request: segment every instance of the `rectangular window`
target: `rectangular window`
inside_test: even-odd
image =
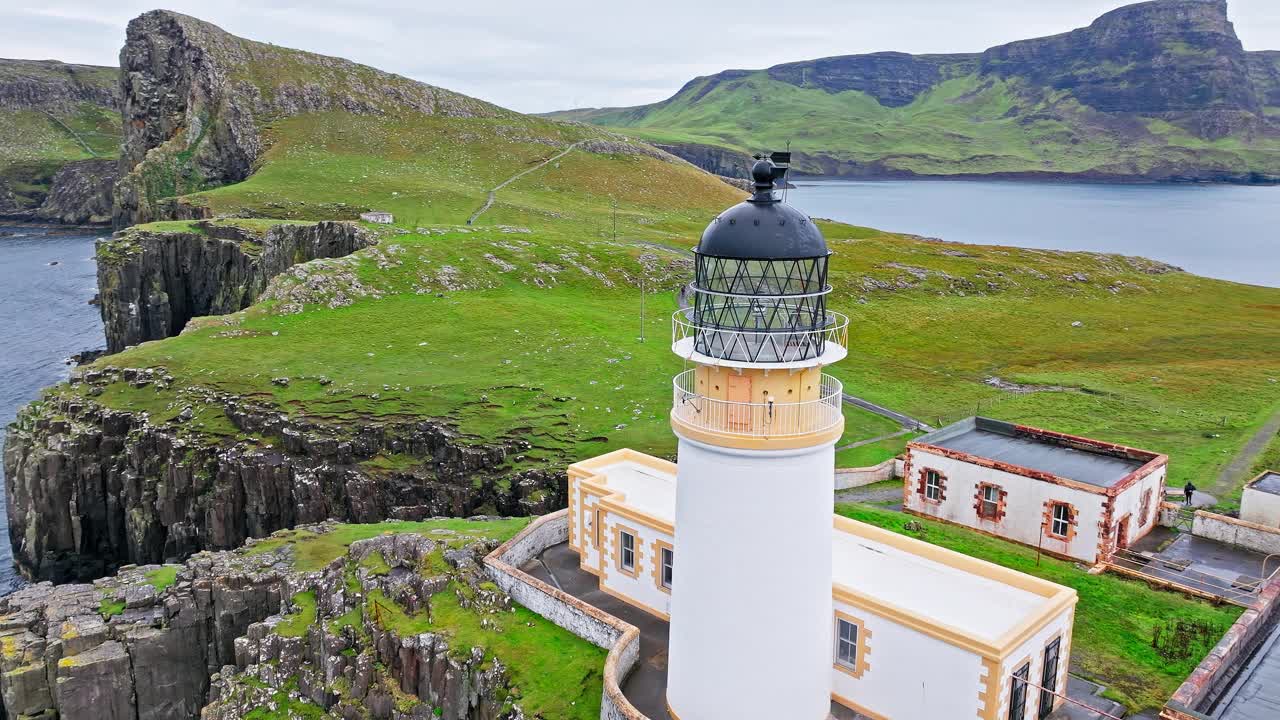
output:
[[[601,534],[603,523],[602,511],[598,509],[595,510],[594,528],[593,532],[594,536],[594,543],[595,547],[603,552],[603,549],[601,545]]]
[[[927,500],[936,502],[941,500],[942,492],[941,478],[938,472],[933,470],[927,470],[925,481],[925,496]]]
[[[672,585],[674,553],[672,549],[663,547],[660,552],[661,574],[660,576],[662,587],[670,589]]]
[[[1030,663],[1026,663],[1014,673],[1011,690],[1009,720],[1024,720],[1026,700],[1030,668]]]
[[[1055,694],[1058,671],[1061,639],[1057,638],[1045,648],[1038,716],[1042,719],[1047,717],[1054,709]]]
[[[619,531],[619,544],[620,546],[619,565],[623,571],[635,573],[635,537],[631,533],[624,531]]]
[[[1065,504],[1054,504],[1050,530],[1050,534],[1060,537],[1067,537],[1069,533],[1073,518],[1070,506]]]
[[[840,664],[846,666],[851,669],[856,668],[857,662],[858,634],[859,628],[855,623],[837,617],[836,624],[836,661]]]
[[[1001,491],[997,486],[991,485],[982,485],[981,490],[979,509],[979,516],[985,519],[998,519],[1000,497]]]

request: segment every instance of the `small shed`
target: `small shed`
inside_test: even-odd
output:
[[[1280,527],[1280,472],[1268,470],[1263,472],[1247,484],[1242,492],[1240,515],[1241,520],[1271,527]]]
[[[391,224],[394,220],[392,213],[383,211],[371,211],[360,214],[360,219],[367,222],[382,224]]]

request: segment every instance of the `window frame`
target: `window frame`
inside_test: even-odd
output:
[[[1027,695],[1030,688],[1029,680],[1031,667],[1031,663],[1029,659],[1024,662],[1013,672],[1010,687],[1008,720],[1025,720]]]
[[[1068,504],[1055,502],[1051,505],[1050,524],[1048,533],[1052,536],[1064,539],[1068,538],[1075,520],[1073,510]],[[1058,516],[1059,511],[1063,511],[1066,516],[1059,518]],[[1058,532],[1057,528],[1060,523],[1063,527],[1062,531]]]
[[[870,668],[869,660],[871,632],[867,629],[864,621],[840,610],[835,610],[833,620],[833,634],[832,639],[833,667],[838,670],[854,678],[861,678]],[[853,634],[850,640],[842,639],[841,632],[843,626],[853,628]],[[843,659],[840,652],[850,645],[853,653],[852,659]]]
[[[654,558],[651,575],[654,586],[661,592],[670,594],[674,578],[674,548],[671,542],[661,539],[655,539],[651,544],[651,548]],[[664,559],[669,553],[672,561],[668,564],[671,569],[671,580],[664,583],[664,571],[667,566]]]
[[[659,586],[669,591],[672,587],[673,582],[674,560],[674,549],[670,547],[659,547]]]
[[[1061,653],[1062,637],[1058,636],[1046,645],[1042,659],[1041,688],[1039,693],[1037,717],[1042,720],[1054,711],[1057,686],[1058,674],[1061,668]],[[1051,649],[1053,652],[1052,671],[1049,662]]]
[[[638,533],[632,528],[621,525],[615,525],[615,565],[619,572],[633,578],[638,576],[641,560],[641,553]],[[631,562],[629,567],[624,561],[628,551],[631,557]],[[624,543],[624,536],[631,538],[629,550]]]
[[[941,473],[933,469],[925,468],[925,473],[924,496],[926,501],[938,503],[942,501],[943,485]]]
[[[1002,487],[993,483],[981,482],[978,487],[976,512],[979,519],[998,522],[1004,517],[1001,507],[1005,493]],[[988,503],[993,507],[992,513],[987,514],[984,510]],[[988,493],[994,493],[995,500],[988,499]]]

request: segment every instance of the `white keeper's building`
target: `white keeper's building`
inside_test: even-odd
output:
[[[1093,564],[1105,560],[1145,536],[1157,524],[1164,495],[1168,459],[1166,455],[1085,438],[975,416],[923,436],[908,444],[904,469],[904,509],[912,513],[960,525],[1036,547],[1049,554]]]
[[[834,446],[843,432],[842,385],[821,369],[847,355],[847,318],[826,309],[828,248],[814,222],[774,197],[775,166],[763,159],[753,167],[755,196],[718,216],[699,240],[691,307],[676,314],[673,348],[691,367],[674,379],[671,425],[678,439],[678,465],[626,449],[577,463],[569,468],[570,540],[583,569],[598,576],[602,590],[671,622],[666,705],[674,720],[825,720],[834,701],[874,720],[936,720],[943,718],[1026,720],[1048,716],[1066,687],[1076,595],[1073,590],[833,514]]]

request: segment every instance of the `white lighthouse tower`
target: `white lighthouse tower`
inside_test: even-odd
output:
[[[843,432],[841,384],[821,368],[846,356],[848,319],[826,309],[829,248],[812,220],[774,196],[774,182],[785,170],[762,158],[751,168],[756,191],[750,199],[725,211],[706,228],[697,247],[691,307],[675,314],[673,350],[694,367],[676,376],[672,426],[679,442],[675,521],[678,556],[673,564],[667,704],[676,720],[822,720],[829,714],[832,659],[832,563],[834,444]]]

